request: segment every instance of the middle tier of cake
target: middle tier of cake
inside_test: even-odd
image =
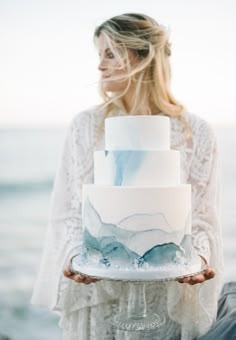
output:
[[[175,150],[111,150],[95,151],[94,156],[94,184],[99,185],[135,186],[171,186],[180,184],[180,152]]]

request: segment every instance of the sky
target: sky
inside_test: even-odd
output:
[[[129,12],[137,12],[150,15],[169,30],[172,52],[171,60],[172,72],[172,91],[175,97],[186,106],[188,110],[215,124],[236,125],[235,90],[236,68],[236,5],[234,0],[120,0],[116,2],[104,0],[81,0],[0,0],[0,127],[57,126],[67,125],[76,114],[100,102],[97,87],[99,77],[97,52],[93,43],[93,33],[96,26],[112,16]]]

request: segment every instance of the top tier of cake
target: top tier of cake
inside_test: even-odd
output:
[[[105,150],[94,152],[94,185],[100,185],[131,186],[171,186],[180,184],[180,152],[175,150],[170,150],[170,121],[169,117],[158,115],[137,115],[133,116],[126,116],[110,117],[105,120]]]
[[[105,150],[170,150],[170,122],[169,117],[165,116],[157,115],[136,115],[134,116],[124,116],[112,117],[105,119]]]

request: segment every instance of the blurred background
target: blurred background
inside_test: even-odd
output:
[[[93,42],[93,32],[96,26],[113,15],[131,12],[139,12],[149,14],[168,28],[172,45],[172,89],[175,97],[185,105],[189,111],[197,114],[211,123],[217,135],[221,160],[221,216],[223,230],[225,261],[225,274],[224,281],[236,280],[234,267],[236,231],[234,224],[236,213],[234,196],[236,189],[236,162],[234,157],[236,146],[236,112],[234,101],[236,70],[235,62],[236,50],[234,33],[236,32],[235,12],[236,6],[233,0],[218,1],[156,0],[139,0],[133,1],[121,0],[116,3],[104,0],[98,2],[90,0],[85,1],[35,0],[0,0],[0,212],[0,339],[5,335],[14,340],[35,340],[60,339],[57,316],[43,309],[31,306],[29,302],[41,255],[49,208],[50,197],[55,174],[60,158],[66,130],[73,116],[85,108],[100,102],[97,92],[98,70],[98,57]]]

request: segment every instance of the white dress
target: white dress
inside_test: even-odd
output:
[[[181,150],[181,179],[183,183],[192,183],[192,227],[193,245],[197,252],[205,258],[210,266],[216,268],[217,274],[215,278],[198,285],[181,284],[175,281],[164,283],[146,283],[147,307],[157,313],[165,313],[167,321],[163,327],[156,331],[141,334],[121,331],[117,331],[111,327],[109,321],[118,310],[127,309],[127,283],[107,281],[103,280],[89,285],[81,284],[64,277],[62,271],[73,255],[77,253],[82,242],[81,223],[81,184],[93,182],[93,150],[104,148],[104,131],[99,142],[97,142],[98,130],[102,117],[99,107],[94,107],[75,116],[68,129],[61,161],[56,176],[52,193],[47,235],[40,269],[32,297],[32,304],[47,306],[61,315],[60,325],[63,329],[63,340],[85,340],[140,339],[174,339],[189,340],[203,334],[209,329],[216,317],[217,307],[217,301],[221,287],[223,254],[221,233],[219,219],[219,188],[218,159],[216,138],[208,123],[193,114],[188,113],[184,114],[192,129],[192,139],[186,140],[186,127],[180,119],[171,117],[171,148]]]

